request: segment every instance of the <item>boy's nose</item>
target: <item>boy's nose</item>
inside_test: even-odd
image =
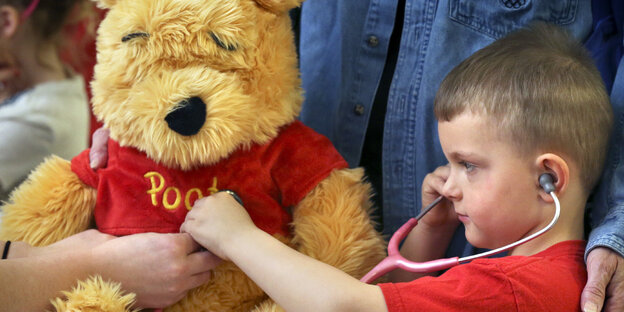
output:
[[[454,181],[452,174],[446,181],[442,189],[442,195],[446,198],[452,201],[456,201],[461,199],[461,192],[459,188]]]
[[[185,136],[191,136],[197,134],[205,122],[207,112],[206,111],[206,104],[198,97],[192,97],[181,102],[178,108],[171,112],[165,117],[165,120],[168,124],[169,128],[178,133]]]

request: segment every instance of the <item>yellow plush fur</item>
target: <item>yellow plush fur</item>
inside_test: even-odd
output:
[[[98,32],[98,59],[92,84],[94,113],[110,129],[111,137],[123,146],[133,147],[146,153],[148,157],[167,167],[186,170],[214,164],[226,158],[235,150],[268,142],[277,136],[280,128],[294,121],[300,110],[302,95],[288,10],[300,4],[301,0],[98,0],[98,6],[110,9]],[[315,187],[293,210],[292,237],[279,239],[301,252],[337,267],[354,276],[361,277],[385,256],[384,243],[369,220],[371,188],[363,180],[363,169],[342,169],[335,170]],[[22,240],[35,245],[46,245],[91,227],[97,191],[81,182],[71,169],[68,161],[53,157],[40,166],[13,194],[4,209],[5,215],[0,234],[1,239]],[[214,270],[212,281],[190,292],[188,296],[166,311],[278,311],[282,310],[232,263],[224,263]],[[95,277],[78,284],[62,298],[52,299],[58,311],[126,311],[132,308],[134,294],[124,294],[123,285]],[[195,96],[201,98],[208,108],[205,123],[197,134],[186,136],[175,134],[163,120],[185,99]],[[121,40],[131,34],[138,34],[130,40]]]
[[[132,311],[131,307],[135,298],[134,294],[122,294],[121,285],[117,284],[106,283],[99,277],[93,277],[84,282],[80,281],[78,284],[71,292],[63,292],[67,299],[65,300],[58,298],[54,299],[54,304],[57,309],[61,311],[82,312],[91,312],[108,311],[115,312]]]
[[[112,8],[98,30],[98,62],[95,68],[95,79],[92,84],[94,113],[110,128],[111,136],[123,146],[133,146],[147,153],[149,157],[168,166],[189,169],[196,166],[213,164],[229,155],[238,147],[255,143],[265,143],[276,136],[279,127],[293,121],[300,110],[302,98],[297,68],[297,62],[288,15],[283,12],[277,15],[260,7],[255,1],[245,0],[142,1],[120,0]],[[172,136],[171,131],[162,120],[180,101],[198,94],[209,107],[205,126],[200,133],[192,137]],[[124,44],[121,39],[124,35],[138,32],[148,33],[150,38],[138,38]],[[211,33],[226,45],[234,47],[234,51],[225,50],[214,43]]]

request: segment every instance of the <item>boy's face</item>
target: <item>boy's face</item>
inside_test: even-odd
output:
[[[540,229],[543,223],[537,208],[539,187],[537,182],[538,168],[533,158],[519,155],[511,144],[502,140],[503,136],[496,132],[494,120],[481,115],[465,112],[446,122],[440,122],[438,126],[439,136],[442,147],[450,166],[450,174],[444,186],[443,195],[452,202],[455,210],[466,229],[466,237],[471,244],[483,248],[497,248],[522,238]]]

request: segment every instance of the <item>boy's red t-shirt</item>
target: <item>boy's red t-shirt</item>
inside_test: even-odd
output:
[[[408,283],[380,284],[389,311],[517,311],[580,311],[580,295],[586,283],[587,275],[583,258],[585,246],[585,241],[566,241],[557,244],[537,254],[530,256],[513,256],[491,259],[480,259],[450,269],[438,277],[424,277]]]
[[[178,230],[196,199],[224,189],[233,190],[240,196],[246,209],[257,226],[268,233],[288,236],[291,219],[289,208],[298,204],[315,186],[335,169],[346,168],[347,164],[328,139],[296,121],[281,130],[280,135],[272,141],[264,145],[254,145],[249,149],[236,151],[228,158],[212,166],[186,171],[167,168],[149,159],[144,153],[132,148],[120,147],[116,141],[108,140],[108,167],[95,171],[90,168],[88,150],[75,157],[71,164],[72,169],[85,184],[97,189],[97,201],[94,214],[97,227],[100,231],[114,235],[125,235],[146,232],[170,233]]]

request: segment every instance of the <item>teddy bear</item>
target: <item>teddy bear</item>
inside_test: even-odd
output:
[[[13,194],[6,205],[0,237],[9,240],[22,240],[37,246],[46,245],[95,226],[103,232],[118,236],[144,232],[176,233],[196,199],[227,189],[237,193],[257,226],[298,251],[334,266],[356,277],[361,277],[385,256],[384,242],[369,218],[371,189],[361,168],[351,169],[326,138],[296,120],[303,98],[297,66],[297,58],[288,10],[300,5],[302,0],[98,0],[97,4],[108,11],[97,32],[97,62],[94,71],[92,107],[95,115],[110,131],[108,166],[94,171],[89,167],[88,150],[69,161],[53,156],[40,165]],[[277,311],[282,310],[232,263],[226,262],[215,268],[211,282],[194,290],[167,311]],[[126,311],[131,309],[132,297],[123,294],[123,285],[93,276],[53,301],[56,309],[62,311]]]

